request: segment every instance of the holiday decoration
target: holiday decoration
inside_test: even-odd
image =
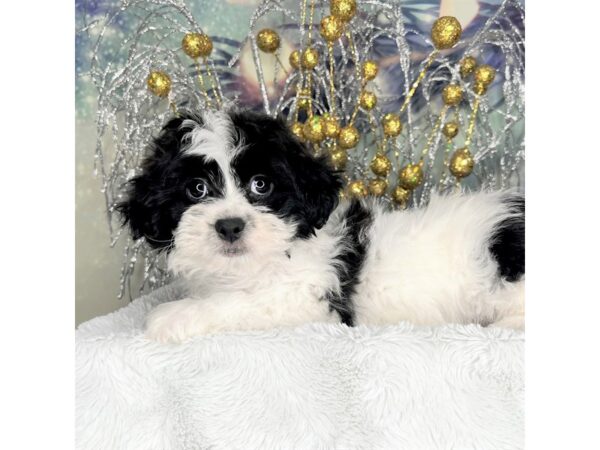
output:
[[[323,118],[322,123],[323,121],[324,132],[326,137],[334,139],[337,138],[340,133],[340,127],[339,123],[336,118],[326,114]]]
[[[346,22],[351,20],[355,16],[357,6],[355,0],[331,0],[331,5],[330,7],[332,15]]]
[[[405,208],[409,200],[411,192],[410,190],[406,189],[401,186],[397,186],[392,193],[392,200],[398,205],[403,208]]]
[[[310,107],[311,101],[311,91],[308,89],[302,89],[298,91],[297,105],[298,109],[305,109]]]
[[[327,16],[322,19],[320,26],[320,30],[321,34],[326,41],[331,42],[336,40],[340,38],[344,30],[344,21],[336,16]]]
[[[358,198],[362,198],[368,196],[368,190],[365,184],[362,180],[357,180],[351,182],[348,186],[348,195],[352,197]]]
[[[449,16],[445,16],[436,20],[432,28],[431,38],[437,50],[452,48],[458,41],[462,33],[462,29],[458,20],[454,17]]]
[[[375,94],[373,92],[367,91],[366,90],[360,93],[359,103],[361,107],[368,111],[372,110],[376,106],[377,102],[377,98]]]
[[[171,80],[169,76],[165,73],[160,71],[152,71],[149,75],[147,81],[148,89],[154,94],[160,97],[166,97],[169,93],[171,89]]]
[[[202,74],[203,69],[199,60],[201,57],[204,62],[209,57],[213,49],[213,43],[210,37],[202,33],[192,32],[184,35],[181,45],[185,54],[194,60],[197,68],[199,86],[206,103],[210,107],[214,107],[208,93],[209,88],[205,85],[205,81]],[[215,75],[208,68],[207,75],[209,76],[211,85],[215,90]],[[216,107],[220,107],[222,103],[222,99],[217,95],[216,90],[214,91]],[[176,106],[171,103],[172,110],[176,111]]]
[[[257,35],[256,41],[259,49],[267,53],[273,53],[279,48],[280,44],[280,40],[279,36],[277,32],[271,29],[262,29]]]
[[[115,204],[123,198],[125,183],[138,172],[144,149],[168,117],[180,110],[219,110],[228,101],[285,119],[292,133],[306,144],[309,152],[325,156],[346,180],[344,195],[356,197],[376,196],[391,207],[405,208],[426,203],[433,191],[446,192],[460,187],[468,189],[521,186],[523,162],[524,69],[523,10],[519,0],[502,0],[501,5],[481,7],[473,20],[441,15],[437,9],[413,6],[409,1],[375,2],[368,0],[259,0],[243,39],[236,41],[207,33],[197,21],[206,19],[183,0],[142,0],[125,4],[83,30],[93,41],[90,76],[98,91],[96,162],[106,200],[111,235],[115,243],[123,231],[116,227]],[[124,292],[136,267],[143,263],[142,287],[152,289],[167,280],[164,257],[151,251],[143,240],[126,243],[121,287]],[[121,17],[131,17],[132,24],[116,55],[104,49],[112,27]],[[105,150],[104,144],[112,139],[115,152]],[[278,58],[289,61],[289,74]]]
[[[451,139],[457,136],[459,130],[459,126],[457,122],[446,122],[448,123],[444,124],[442,132],[449,139]]]
[[[303,128],[303,135],[305,139],[313,143],[317,143],[323,140],[325,136],[325,130],[320,116],[313,116],[306,122]]]
[[[466,78],[473,73],[474,70],[477,65],[477,62],[475,58],[471,56],[465,56],[460,62],[459,68],[461,77]]]
[[[290,53],[289,58],[289,62],[291,67],[296,70],[300,68],[300,60],[301,56],[299,50],[295,50]]]
[[[370,194],[378,197],[384,195],[386,190],[388,186],[388,182],[384,179],[376,179],[371,181],[370,181],[368,186],[368,190]]]
[[[357,145],[360,138],[359,132],[353,125],[349,125],[340,129],[338,140],[340,147],[344,149],[349,149],[353,148]]]
[[[378,67],[376,62],[371,60],[368,60],[363,63],[361,70],[362,76],[364,80],[369,81],[374,80],[377,75],[378,71]]]
[[[487,87],[489,86],[494,79],[495,75],[495,69],[488,65],[482,65],[476,67],[474,71],[474,77],[475,81],[480,83]]]
[[[189,57],[194,59],[201,58],[207,58],[211,53],[213,49],[213,44],[211,38],[204,34],[192,32],[185,35],[182,41],[182,49]]]
[[[472,171],[474,164],[474,159],[467,147],[465,147],[458,150],[454,153],[450,162],[450,170],[453,175],[457,178],[463,178],[469,175]]]
[[[319,62],[319,53],[315,48],[309,47],[302,53],[301,58],[301,67],[304,69],[311,70],[315,68]]]
[[[400,120],[399,116],[393,113],[388,113],[383,116],[382,122],[383,132],[387,137],[396,137],[401,133],[402,129],[402,124]]]
[[[373,159],[370,164],[370,167],[373,173],[378,176],[387,177],[392,167],[391,162],[384,154],[378,153]]]
[[[459,104],[462,99],[463,95],[462,89],[459,85],[455,84],[449,84],[443,89],[442,93],[442,97],[445,104],[449,106],[455,106]]]
[[[473,90],[476,95],[483,95],[486,93],[487,89],[487,85],[484,83],[480,81],[476,81],[473,85]]]
[[[347,152],[343,149],[336,149],[330,153],[330,160],[333,166],[336,170],[343,169],[347,163],[348,157]]]
[[[399,177],[400,182],[400,186],[408,190],[413,190],[422,183],[423,179],[423,173],[422,168],[420,164],[414,164],[410,163],[401,169]]]

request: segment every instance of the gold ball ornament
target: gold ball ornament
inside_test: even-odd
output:
[[[340,132],[341,127],[339,123],[336,118],[329,115],[325,115],[322,119],[323,126],[324,128],[325,136],[329,138],[337,138]]]
[[[384,177],[388,175],[391,169],[391,162],[383,153],[377,153],[370,163],[370,168],[375,175]]]
[[[347,191],[349,196],[356,198],[362,198],[368,196],[368,191],[367,187],[364,182],[365,181],[360,180],[356,180],[349,183]]]
[[[487,87],[494,81],[496,71],[492,66],[488,65],[480,65],[475,68],[474,76],[474,80],[483,84]]]
[[[360,138],[360,134],[356,128],[351,125],[347,125],[341,129],[338,138],[338,142],[340,147],[344,149],[350,149],[355,147],[358,143]]]
[[[413,190],[421,184],[423,180],[423,172],[420,164],[414,164],[410,163],[402,168],[399,175],[400,186],[404,188],[409,190]]]
[[[396,186],[391,195],[394,202],[402,207],[405,207],[410,197],[411,191],[402,187],[403,186]]]
[[[208,57],[212,53],[213,47],[213,43],[210,37],[205,34],[193,32],[194,33],[187,33],[182,40],[182,48],[185,54],[191,58],[195,59]]]
[[[300,109],[306,109],[309,107],[311,98],[311,93],[310,89],[302,89],[298,92],[297,103],[297,108]]]
[[[377,99],[376,95],[372,92],[368,91],[362,91],[359,98],[359,103],[362,108],[368,111],[372,110],[375,107],[377,103]]]
[[[313,47],[309,47],[305,49],[301,56],[301,67],[305,69],[310,70],[314,69],[317,65],[319,61],[319,55],[317,50]]]
[[[300,68],[300,52],[299,50],[295,50],[290,53],[289,58],[289,62],[291,67],[296,70]]]
[[[368,189],[370,194],[376,196],[380,196],[384,195],[387,189],[388,185],[388,184],[387,180],[383,179],[374,179],[376,180],[372,180],[369,182]]]
[[[171,80],[169,76],[165,73],[161,71],[151,71],[147,79],[147,85],[149,90],[154,94],[160,97],[166,97],[169,93],[171,89]]]
[[[476,59],[472,56],[465,56],[460,62],[459,70],[462,78],[466,78],[473,73],[477,65],[477,63]]]
[[[320,25],[320,32],[324,39],[328,42],[333,42],[340,38],[344,30],[344,23],[339,17],[331,15],[332,16],[327,16],[322,19]]]
[[[386,137],[393,137],[397,136],[401,133],[402,129],[402,124],[400,120],[399,116],[393,113],[388,113],[383,116],[382,121],[383,131]]]
[[[465,177],[471,174],[474,165],[474,161],[473,157],[468,148],[464,147],[455,151],[451,158],[449,166],[450,171],[456,178],[460,179]]]
[[[458,105],[461,101],[463,96],[463,91],[459,84],[450,84],[445,86],[442,92],[442,97],[445,104],[449,106],[454,106]]]
[[[458,20],[452,16],[444,16],[439,18],[434,22],[431,33],[431,37],[435,47],[439,50],[448,49],[452,48],[459,40],[462,32],[462,28]]]
[[[332,15],[340,19],[345,22],[350,21],[354,16],[356,12],[356,0],[331,0],[330,7],[331,16]]]
[[[335,150],[330,153],[330,160],[335,169],[343,169],[348,161],[348,157],[347,152],[343,149],[336,148]]]
[[[481,82],[477,81],[473,84],[473,91],[478,95],[484,95],[487,91],[487,85]]]
[[[280,38],[278,34],[275,30],[269,28],[265,28],[258,32],[256,38],[257,44],[260,50],[266,53],[274,53],[280,46]]]
[[[325,137],[325,132],[323,124],[320,116],[313,116],[306,121],[303,128],[303,134],[306,140],[314,143],[318,143],[322,141]]]
[[[363,64],[361,68],[361,73],[364,80],[369,81],[373,80],[377,75],[378,71],[378,66],[376,62],[372,60],[368,60],[363,63]]]
[[[290,127],[291,132],[301,141],[304,141],[304,137],[303,130],[304,127],[302,123],[298,122],[294,122]]]
[[[447,123],[443,126],[442,132],[448,139],[452,139],[453,138],[457,135],[459,130],[459,126],[457,122],[452,121]]]

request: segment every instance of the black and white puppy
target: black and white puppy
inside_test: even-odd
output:
[[[148,314],[146,335],[155,340],[178,342],[194,336],[230,330],[257,330],[315,322],[381,325],[409,321],[417,324],[476,323],[522,328],[524,316],[524,205],[522,197],[506,192],[484,192],[433,197],[427,208],[390,212],[376,202],[338,202],[342,179],[321,159],[314,159],[281,121],[252,112],[234,110],[182,115],[169,121],[151,146],[140,175],[131,180],[128,199],[119,207],[135,238],[144,237],[150,245],[168,251],[169,268],[186,281],[189,295],[187,299],[161,304]]]

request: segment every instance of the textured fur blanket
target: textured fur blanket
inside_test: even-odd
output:
[[[524,436],[524,411],[523,334],[510,330],[453,325],[436,328],[413,327],[405,323],[390,327],[375,328],[317,324],[269,332],[228,334],[199,338],[183,345],[163,345],[146,340],[142,333],[145,315],[154,305],[181,297],[181,287],[173,284],[137,300],[117,312],[82,324],[76,332],[76,448],[100,450],[137,449],[149,450],[176,449],[478,449],[522,449]]]

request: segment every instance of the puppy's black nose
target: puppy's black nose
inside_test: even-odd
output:
[[[245,227],[245,222],[241,218],[232,218],[220,219],[216,221],[215,226],[216,231],[220,238],[231,243],[239,239]]]

